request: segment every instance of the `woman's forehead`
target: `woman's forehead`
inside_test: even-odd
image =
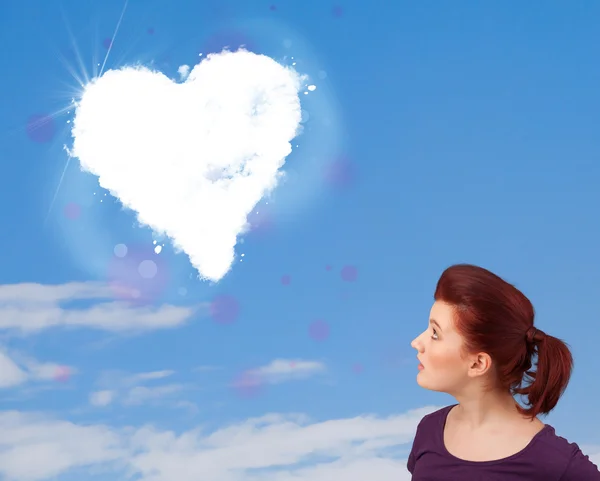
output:
[[[442,329],[446,329],[450,330],[453,324],[454,310],[452,306],[444,302],[440,301],[435,301],[430,311],[430,321],[435,321]]]

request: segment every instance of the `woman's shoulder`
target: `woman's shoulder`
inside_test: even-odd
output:
[[[417,431],[425,429],[427,430],[443,428],[447,418],[448,414],[452,408],[456,406],[456,404],[451,405],[436,409],[423,416],[418,426]]]
[[[435,444],[443,431],[447,416],[450,411],[455,405],[452,405],[441,408],[431,408],[429,412],[422,417],[417,427],[414,439],[414,446],[423,446],[433,443]]]
[[[569,441],[565,438],[556,434],[555,430],[551,425],[546,425],[541,436],[538,437],[536,445],[538,451],[537,455],[541,455],[547,459],[552,459],[561,463],[566,468],[560,481],[574,481],[579,480],[600,481],[600,472],[595,464],[590,460],[588,455],[584,454],[576,443]]]

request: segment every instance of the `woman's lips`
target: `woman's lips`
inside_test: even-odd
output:
[[[420,363],[419,362],[418,368],[419,370],[423,370],[424,368],[424,366]]]

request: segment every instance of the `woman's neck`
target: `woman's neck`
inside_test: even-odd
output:
[[[488,391],[469,395],[455,396],[459,404],[454,410],[453,416],[458,420],[470,427],[476,429],[485,426],[498,424],[513,421],[518,419],[522,420],[523,416],[519,413],[516,402],[512,395],[508,393],[493,391]]]

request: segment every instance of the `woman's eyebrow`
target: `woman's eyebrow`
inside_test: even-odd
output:
[[[433,324],[437,326],[438,328],[438,329],[442,330],[441,326],[439,324],[436,320],[432,319],[429,320],[430,324]]]

